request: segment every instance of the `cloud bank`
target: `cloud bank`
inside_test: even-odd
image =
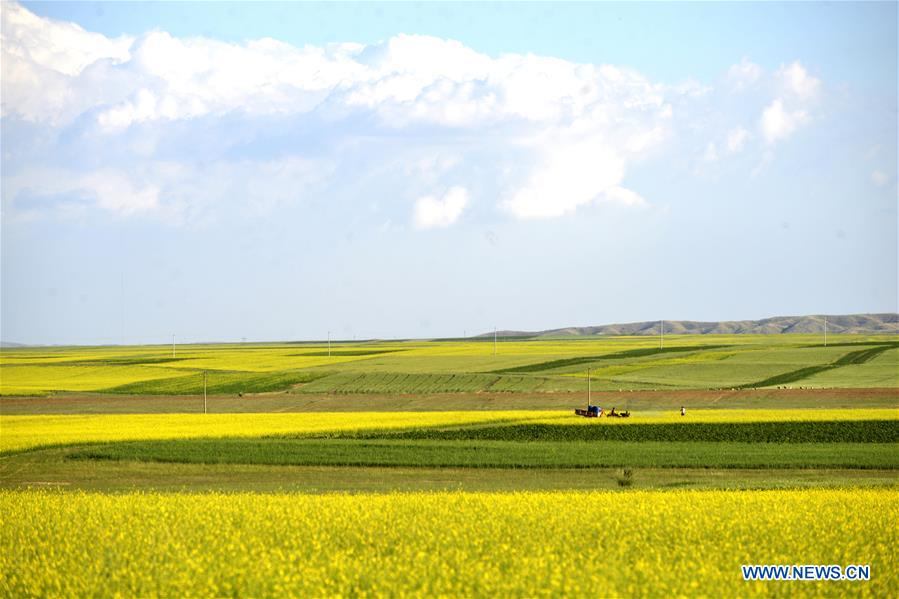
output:
[[[364,182],[366,200],[395,203],[415,228],[447,227],[457,222],[471,200],[493,203],[497,215],[520,219],[554,219],[601,200],[637,207],[652,203],[626,184],[631,166],[668,150],[684,131],[693,130],[690,104],[711,92],[709,86],[658,83],[631,69],[601,64],[583,64],[531,54],[488,56],[453,40],[402,34],[371,45],[351,43],[299,47],[266,37],[236,45],[206,38],[178,38],[158,29],[136,37],[109,38],[69,23],[38,17],[20,5],[6,3],[2,28],[2,113],[5,125],[16,123],[49,139],[49,152],[34,152],[6,164],[10,177],[2,198],[7,208],[25,197],[76,193],[93,199],[97,207],[120,215],[155,214],[178,223],[236,195],[257,206],[310,199],[316,190],[336,196],[354,193],[351,181]],[[820,95],[821,84],[797,61],[771,74],[745,59],[726,74],[720,85],[731,93],[750,93],[757,88],[771,89],[754,134],[734,118],[710,139],[692,140],[714,160],[742,152],[757,136],[770,145],[785,140],[811,121],[810,108]],[[76,167],[64,157],[78,154]]]

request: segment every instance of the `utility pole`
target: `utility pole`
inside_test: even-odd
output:
[[[207,412],[207,371],[204,370],[204,414],[208,413]]]
[[[497,354],[497,329],[495,325],[494,332],[494,350],[493,354],[495,358]]]
[[[827,318],[825,314],[824,319],[824,346],[827,347]]]
[[[587,409],[589,410],[591,403],[591,385],[590,370],[588,367],[587,372],[587,384],[588,394]]]
[[[330,336],[330,332],[329,330],[327,334],[328,342],[328,356],[330,359],[331,355],[331,347]]]
[[[664,331],[664,320],[661,320],[660,323],[660,347],[659,345],[660,350],[663,349]]]
[[[172,358],[175,358],[175,334],[172,334]]]
[[[121,343],[124,347],[125,343],[125,302],[124,279],[124,274],[122,271],[120,281],[120,290],[121,312]]]

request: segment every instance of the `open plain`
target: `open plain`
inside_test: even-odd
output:
[[[647,337],[360,342],[118,347],[27,348],[4,350],[0,359],[0,500],[4,546],[0,591],[5,595],[224,595],[324,594],[457,595],[617,595],[708,594],[727,587],[742,595],[796,594],[777,582],[741,582],[739,565],[780,561],[871,564],[869,585],[809,583],[798,592],[886,596],[899,591],[899,575],[892,548],[899,540],[899,346],[894,336],[831,336],[826,347],[817,335],[668,336],[663,343]],[[573,410],[586,406],[588,402],[630,417],[580,418]],[[585,558],[604,567],[585,576],[570,577],[570,562]],[[682,558],[702,546],[701,562]],[[78,567],[98,551],[107,558]],[[41,548],[23,541],[40,537]]]

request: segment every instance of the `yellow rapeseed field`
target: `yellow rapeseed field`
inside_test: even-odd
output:
[[[240,413],[218,414],[120,414],[84,415],[24,415],[0,416],[0,452],[13,451],[42,446],[84,442],[161,439],[227,437],[251,437],[282,434],[305,434],[365,430],[472,424],[494,422],[568,417],[568,413],[549,413],[537,411],[458,411],[454,412],[369,412],[335,413]]]
[[[831,596],[894,597],[899,595],[899,494],[895,490],[852,490],[782,491],[660,491],[525,493],[419,493],[386,495],[204,494],[130,494],[114,495],[34,491],[0,492],[0,596],[122,596],[126,597],[179,596],[577,596]],[[868,582],[743,582],[740,566],[746,564],[868,564],[871,578]]]
[[[189,438],[250,437],[284,434],[309,434],[333,432],[459,425],[498,422],[533,422],[578,425],[619,425],[654,422],[758,422],[765,421],[899,419],[899,409],[816,410],[798,409],[793,410],[695,410],[683,419],[677,411],[636,413],[630,419],[587,419],[574,416],[573,411],[492,411],[300,413],[163,414],[37,415],[20,415],[0,416],[0,452],[16,451],[35,447],[85,442]]]

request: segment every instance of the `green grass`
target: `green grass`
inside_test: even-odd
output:
[[[493,344],[480,341],[375,341],[335,344],[329,357],[325,344],[238,344],[177,346],[174,357],[170,346],[35,348],[4,349],[0,356],[0,396],[94,392],[165,395],[186,395],[202,393],[201,372],[210,372],[212,392],[226,394],[285,391],[302,384],[300,391],[311,393],[360,394],[515,393],[580,391],[586,387],[585,370],[591,368],[595,390],[722,389],[779,386],[852,387],[899,387],[899,348],[895,336],[833,335],[827,348],[822,346],[818,335],[697,335],[668,337],[666,349],[660,350],[655,339],[644,337],[553,339],[509,339],[498,342],[495,356]]]
[[[537,423],[423,429],[381,433],[368,431],[346,434],[347,437],[371,439],[377,438],[415,440],[465,440],[583,442],[594,441],[717,442],[770,443],[899,443],[899,420],[822,421],[677,423],[577,425]]]
[[[899,469],[899,445],[871,443],[772,443],[632,442],[610,441],[578,442],[446,441],[318,439],[248,439],[226,438],[123,442],[90,446],[70,453],[70,459],[103,460],[128,460],[182,463],[294,465],[508,468],[676,467],[739,468],[854,468]]]
[[[13,489],[38,488],[97,491],[111,493],[135,491],[194,492],[216,492],[380,493],[457,490],[478,492],[617,489],[618,468],[534,469],[525,468],[379,467],[175,463],[99,460],[65,460],[57,449],[40,454],[28,454],[0,461],[0,488]],[[899,484],[898,471],[875,469],[789,469],[641,468],[634,471],[634,489],[743,489],[894,486]]]
[[[674,353],[705,351],[727,347],[726,345],[706,345],[699,348],[695,346],[659,348],[654,347],[629,350],[594,356],[584,356],[573,358],[559,359],[492,371],[497,374],[514,373],[542,373],[574,372],[573,367],[585,368],[594,363],[609,360],[628,360]]]
[[[260,393],[281,390],[302,383],[313,381],[326,375],[320,372],[303,371],[264,373],[211,371],[206,373],[206,391],[210,394]],[[152,395],[195,395],[204,393],[204,373],[199,372],[170,378],[145,381],[112,387],[101,391],[117,394]]]
[[[547,392],[580,390],[585,385],[581,381],[560,377],[553,378],[530,376],[505,376],[490,374],[430,374],[349,372],[336,374],[324,377],[302,386],[299,390],[304,393],[373,394],[390,394],[394,393],[417,394],[490,392],[523,392],[534,391]]]
[[[831,363],[811,366],[784,373],[759,381],[742,385],[742,387],[769,387],[790,384],[812,377],[822,372],[847,366],[864,364],[888,350],[895,348],[895,344],[886,344],[847,353]]]

